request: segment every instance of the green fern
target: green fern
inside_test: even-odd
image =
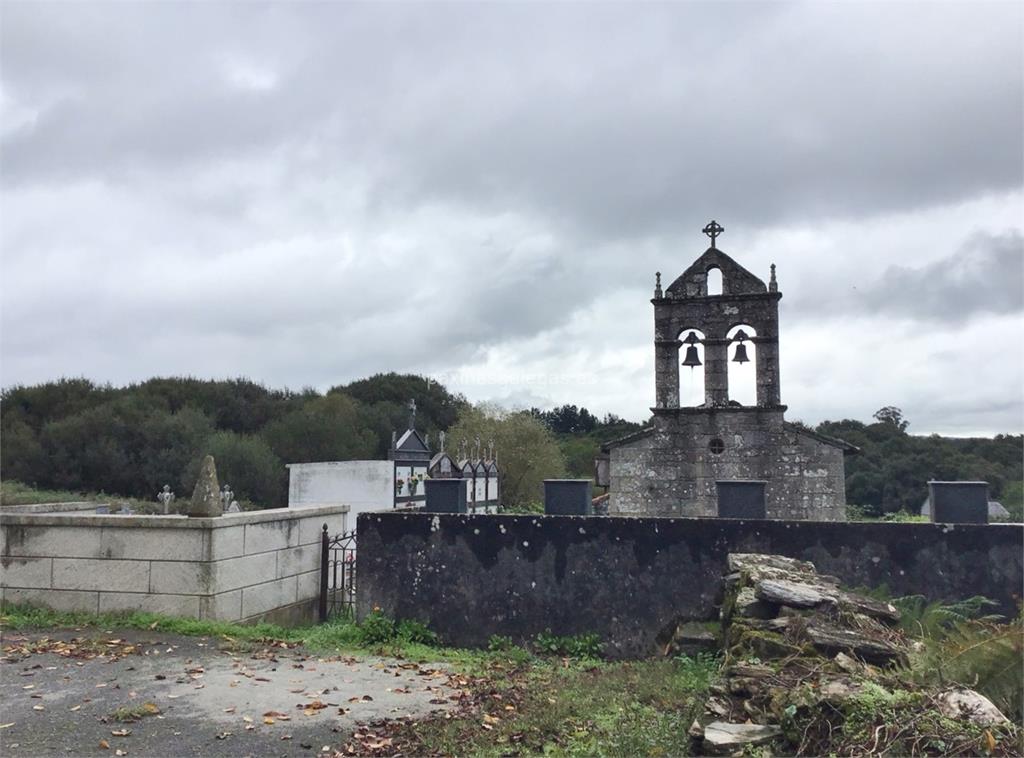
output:
[[[928,639],[940,639],[946,636],[958,625],[971,621],[979,621],[993,623],[1005,620],[1002,616],[995,614],[985,614],[984,610],[997,606],[996,602],[982,596],[976,596],[952,603],[944,603],[940,601],[930,602],[921,594],[894,598],[890,601],[901,613],[900,627],[908,634]]]
[[[945,628],[944,634],[924,638],[922,648],[911,656],[906,674],[917,683],[941,687],[959,685],[971,688],[986,696],[1009,718],[1016,723],[1021,723],[1024,713],[1024,623],[1017,619],[1010,623],[1000,624],[984,620],[957,621]]]

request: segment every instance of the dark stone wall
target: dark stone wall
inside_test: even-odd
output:
[[[358,515],[358,612],[361,617],[377,606],[390,616],[425,621],[450,644],[482,647],[494,633],[526,641],[547,628],[558,634],[599,633],[609,655],[620,657],[646,656],[657,651],[657,637],[682,619],[716,619],[728,552],[769,552],[812,561],[821,572],[838,576],[847,586],[888,587],[892,595],[922,594],[933,600],[956,600],[980,594],[999,602],[1001,614],[1015,614],[1024,581],[1024,526],[772,521],[544,516],[475,516],[384,512]]]

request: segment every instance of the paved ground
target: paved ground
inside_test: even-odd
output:
[[[357,723],[385,718],[420,717],[449,707],[457,693],[447,672],[437,667],[369,657],[315,657],[297,649],[240,647],[225,639],[182,637],[155,632],[83,630],[39,633],[4,633],[0,666],[0,753],[6,756],[308,756],[341,750]],[[133,709],[120,715],[139,719],[128,723],[114,717],[118,709]]]

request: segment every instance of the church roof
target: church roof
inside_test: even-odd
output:
[[[784,422],[784,428],[788,431],[806,436],[828,445],[842,449],[845,454],[856,454],[861,452],[860,448],[849,443],[841,439],[821,434],[801,426],[794,425],[788,422]]]
[[[714,247],[710,247],[674,281],[669,286],[665,292],[665,297],[683,299],[707,296],[707,274],[710,269],[717,268],[722,273],[722,296],[768,293],[766,284],[723,252]]]

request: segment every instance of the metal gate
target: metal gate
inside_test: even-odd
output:
[[[328,534],[328,526],[324,523],[322,531],[320,589],[318,613],[320,622],[325,622],[332,616],[339,612],[346,615],[355,615],[356,543],[356,531],[353,530],[332,536]]]

